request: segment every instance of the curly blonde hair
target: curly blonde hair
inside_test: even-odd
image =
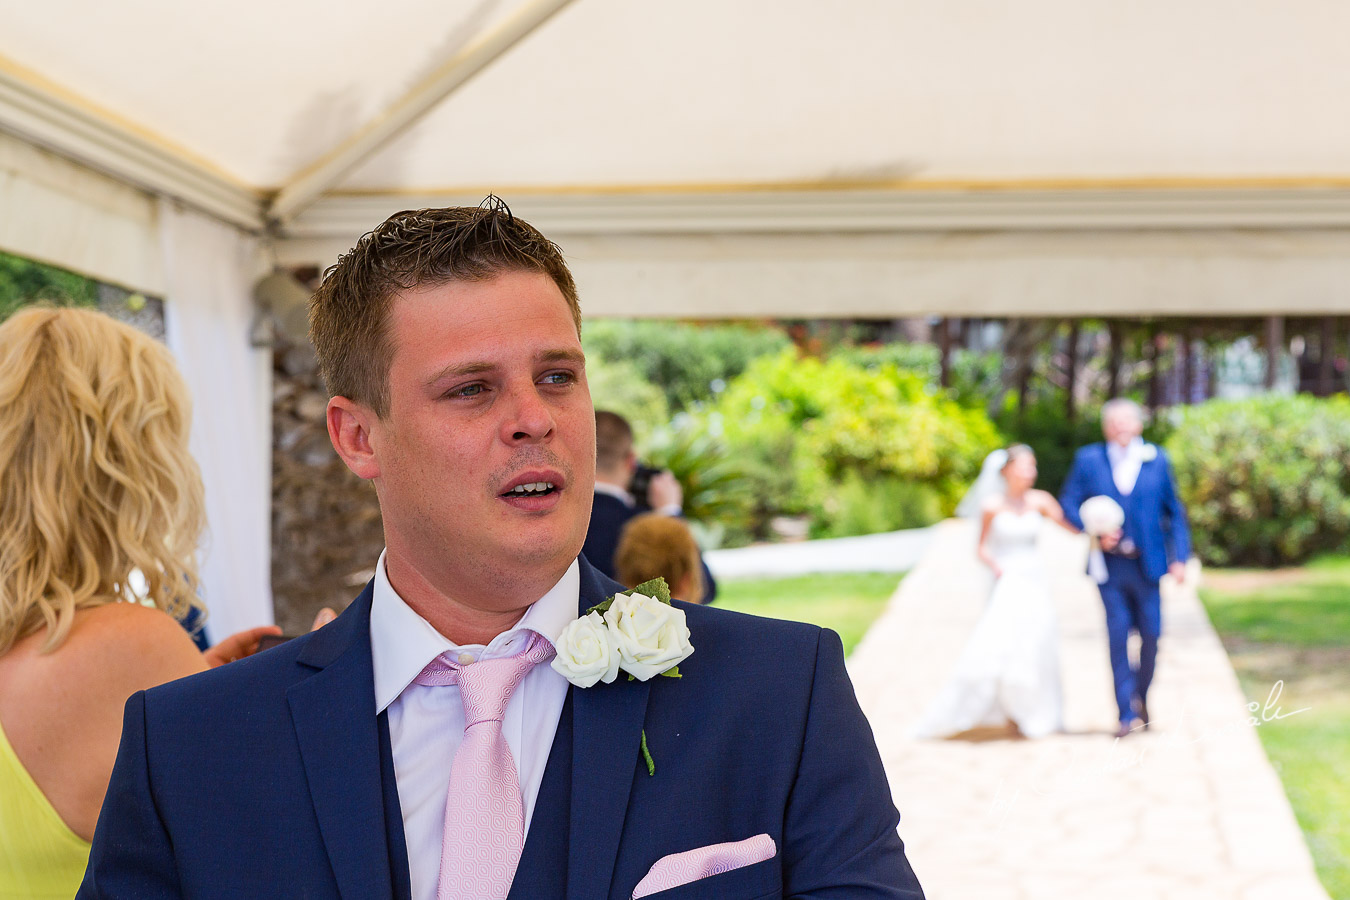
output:
[[[151,338],[98,312],[77,309],[27,308],[0,325],[0,654],[7,652],[16,641],[46,627],[45,653],[57,648],[69,633],[76,611],[112,602],[138,599],[127,581],[136,569],[145,577],[149,601],[180,620],[194,607],[201,610],[195,552],[205,526],[204,493],[198,467],[187,449],[191,399],[167,349]]]

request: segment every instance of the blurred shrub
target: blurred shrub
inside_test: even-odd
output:
[[[930,384],[937,384],[940,373],[940,350],[933,344],[902,341],[896,341],[882,344],[868,345],[842,344],[828,352],[828,360],[838,360],[874,371],[886,365],[918,375]]]
[[[642,378],[662,389],[671,411],[679,411],[699,402],[711,399],[756,357],[776,353],[791,342],[778,328],[747,325],[697,325],[666,321],[637,320],[633,321],[600,319],[586,322],[583,329],[583,345],[591,361],[597,356],[608,362],[626,362],[633,365]]]
[[[730,454],[740,463],[752,490],[752,504],[745,530],[762,537],[772,516],[810,513],[816,534],[864,533],[866,523],[885,522],[889,528],[922,526],[949,512],[976,474],[983,456],[1001,440],[983,410],[966,408],[930,390],[921,376],[901,370],[892,362],[862,365],[842,354],[827,360],[800,356],[793,348],[753,361],[702,418],[710,433],[723,438]]]
[[[649,464],[671,471],[680,482],[684,492],[683,507],[685,516],[694,527],[701,544],[713,548],[726,542],[728,530],[747,520],[752,504],[750,486],[741,467],[728,453],[723,443],[698,427],[689,416],[679,416],[673,424],[654,430],[642,446],[642,458]],[[740,534],[737,543],[746,543],[748,535]]]
[[[607,410],[621,415],[629,421],[639,441],[669,420],[670,412],[663,392],[644,378],[633,364],[627,360],[612,361],[593,356],[587,359],[587,379],[594,407],[598,410]]]
[[[880,477],[866,480],[855,472],[848,472],[832,492],[825,494],[822,505],[825,514],[812,523],[811,537],[828,538],[885,532],[931,524],[943,518],[943,499],[932,485],[891,476]]]
[[[1179,490],[1188,507],[1196,551],[1203,560],[1214,565],[1286,565],[1300,562],[1320,551],[1343,548],[1350,533],[1350,399],[1269,395],[1239,400],[1217,400],[1178,411],[1176,429],[1165,444],[1176,471]]]
[[[0,252],[0,322],[26,304],[38,301],[45,301],[56,305],[93,306],[97,305],[97,283],[71,272],[24,258]]]
[[[827,358],[842,360],[874,371],[887,364],[919,376],[929,385],[938,386],[940,379],[940,350],[934,343],[893,342],[879,345],[844,345],[833,350]],[[960,349],[952,351],[949,395],[963,405],[987,407],[993,399],[1004,392],[1001,375],[1004,357],[998,352],[979,352]]]

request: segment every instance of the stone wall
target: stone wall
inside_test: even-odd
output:
[[[372,485],[351,473],[331,446],[324,419],[328,395],[320,378],[312,347],[278,338],[273,355],[272,585],[277,622],[288,635],[307,632],[317,611],[327,605],[341,612],[371,576],[384,541],[378,503]]]

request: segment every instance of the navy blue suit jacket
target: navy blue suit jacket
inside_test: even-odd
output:
[[[641,511],[608,494],[597,492],[594,498],[590,523],[582,552],[588,561],[603,574],[610,578],[615,578],[614,556],[621,537],[623,527]],[[714,602],[717,592],[717,584],[710,570],[700,555],[705,587],[702,603],[709,604]]]
[[[1170,465],[1164,452],[1159,447],[1155,459],[1143,462],[1135,487],[1126,498],[1121,495],[1115,483],[1106,445],[1097,443],[1082,448],[1077,452],[1060,497],[1066,518],[1081,530],[1082,524],[1078,509],[1087,498],[1100,495],[1109,496],[1120,504],[1125,514],[1124,533],[1139,548],[1145,574],[1155,582],[1166,573],[1170,561],[1187,561],[1191,553],[1190,533],[1184,508],[1177,495]]]
[[[696,652],[680,667],[683,676],[569,689],[510,900],[625,900],[654,863],[667,854],[768,833],[778,846],[777,858],[652,896],[657,900],[702,898],[922,898],[896,831],[898,819],[874,741],[847,679],[839,637],[829,630],[683,604]],[[370,586],[338,619],[325,628],[248,659],[139,693],[127,705],[121,745],[78,898],[407,898],[407,862],[385,721],[375,710],[369,627]],[[582,560],[579,612],[620,589]],[[639,752],[644,729],[657,771],[650,777]]]

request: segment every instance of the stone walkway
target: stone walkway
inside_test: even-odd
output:
[[[1095,586],[1082,574],[1087,542],[1048,525],[1041,543],[1053,572],[1059,619],[1067,733],[1032,742],[991,735],[987,740],[914,741],[906,731],[942,684],[988,593],[989,577],[973,556],[975,537],[971,523],[952,521],[938,526],[927,551],[848,663],[859,697],[872,722],[902,815],[901,833],[916,871],[932,900],[1058,900],[1064,898],[1103,900],[1327,900],[1282,788],[1260,745],[1256,727],[1280,728],[1276,715],[1294,712],[1277,699],[1246,698],[1193,590],[1169,590],[1164,599],[1164,635],[1150,703],[1154,728],[1117,742],[1103,618]]]

